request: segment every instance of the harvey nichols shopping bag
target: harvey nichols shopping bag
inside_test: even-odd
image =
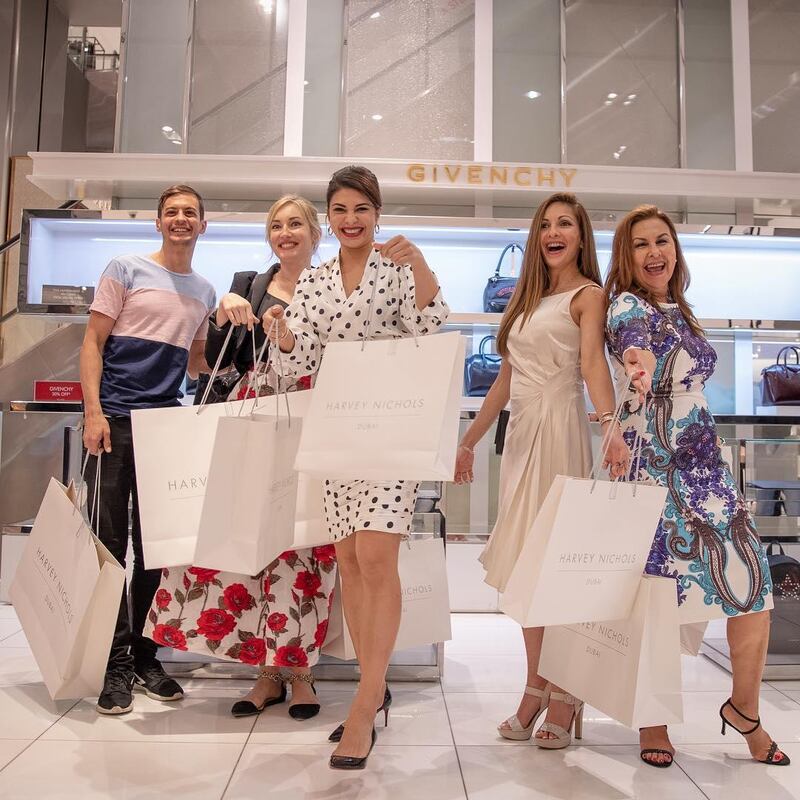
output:
[[[52,700],[76,699],[99,694],[102,688],[125,579],[124,570],[94,534],[78,508],[74,486],[66,488],[53,477],[48,486],[10,589],[10,597]]]
[[[336,342],[327,344],[314,388],[311,405],[306,416],[295,466],[299,471],[323,478],[351,480],[363,479],[376,481],[411,480],[452,480],[457,444],[464,357],[464,340],[459,332],[408,338],[354,342]]]
[[[441,539],[417,539],[413,537],[400,545],[398,564],[402,596],[402,616],[394,650],[399,650],[451,640],[449,593],[443,543]],[[322,649],[323,653],[344,660],[356,659],[356,654],[343,616],[341,596],[341,584],[338,575],[326,641]]]
[[[591,622],[567,626],[545,628],[538,673],[603,713],[631,728],[679,723],[683,720],[680,653],[681,649],[674,579],[646,576],[641,581],[631,613],[627,618],[610,622]]]
[[[665,502],[666,489],[653,485],[572,478],[559,475],[555,478],[528,534],[500,601],[500,609],[524,627],[559,625],[580,622],[624,618],[630,613]]]
[[[298,486],[298,474],[292,469],[302,426],[302,419],[260,415],[251,417],[219,419],[199,526],[196,549],[192,563],[198,566],[247,575],[256,575],[269,563],[285,551],[291,549],[295,536],[295,514]]]

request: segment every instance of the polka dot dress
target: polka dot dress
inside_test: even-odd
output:
[[[292,354],[282,354],[283,375],[293,380],[318,371],[327,341],[350,341],[400,338],[433,333],[446,321],[449,311],[440,291],[423,311],[416,308],[414,276],[410,266],[400,266],[382,259],[377,251],[373,251],[367,263],[360,283],[348,297],[344,291],[338,256],[317,268],[305,271],[298,282],[293,300],[286,311],[287,321],[297,340]],[[334,541],[343,539],[359,530],[373,530],[407,535],[410,530],[419,483],[411,481],[385,482],[326,480],[325,508],[327,521]]]

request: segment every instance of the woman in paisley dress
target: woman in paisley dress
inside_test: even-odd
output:
[[[146,625],[147,635],[163,646],[224,658],[261,668],[252,690],[230,709],[234,716],[249,716],[287,699],[286,684],[291,684],[290,716],[303,720],[316,715],[320,709],[311,673],[326,635],[336,575],[335,548],[331,545],[293,550],[281,554],[258,575],[248,576],[195,566],[165,568]],[[266,225],[267,240],[278,261],[264,273],[239,272],[210,319],[205,352],[207,363],[214,364],[222,353],[221,367],[229,367],[232,378],[230,396],[220,395],[214,400],[241,399],[272,391],[265,380],[255,379],[265,368],[268,349],[261,364],[254,365],[252,331],[258,352],[266,337],[260,322],[271,306],[287,307],[300,276],[307,271],[322,234],[314,205],[299,195],[284,195],[269,208]],[[288,388],[310,388],[308,379]],[[227,340],[232,325],[239,329]]]
[[[684,296],[690,277],[674,227],[668,216],[652,205],[635,208],[619,224],[613,241],[611,268],[606,283],[608,296],[607,339],[620,383],[632,382],[638,397],[626,403],[621,420],[624,436],[632,448],[638,435],[642,437],[643,453],[638,480],[651,479],[668,488],[667,498],[646,568],[647,574],[674,578],[681,624],[725,617],[731,657],[733,685],[731,698],[719,709],[724,732],[728,725],[744,735],[754,760],[782,766],[790,762],[760,725],[758,708],[760,684],[768,645],[772,588],[766,555],[737,484],[721,455],[714,421],[702,389],[713,373],[717,358]],[[640,729],[643,761],[654,766],[668,767],[675,756],[664,725]]]

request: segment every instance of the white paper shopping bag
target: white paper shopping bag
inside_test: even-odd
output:
[[[51,479],[11,586],[10,597],[52,699],[75,699],[98,694],[102,688],[125,579],[124,570],[92,532],[75,503],[75,491]]]
[[[674,579],[647,576],[642,578],[631,614],[625,619],[607,622],[595,622],[545,628],[539,665],[539,674],[614,719],[632,728],[678,723],[683,721],[679,628]]]
[[[262,399],[259,407],[251,400],[205,405],[198,411],[197,405],[132,411],[132,425],[138,496],[145,564],[147,568],[190,564],[193,559],[219,418],[275,413],[275,401]],[[303,416],[310,400],[308,391],[287,394],[292,416]]]
[[[449,595],[445,561],[444,545],[441,539],[413,539],[401,544],[398,562],[402,597],[402,617],[394,649],[398,651],[412,647],[436,643],[451,639]],[[356,657],[341,607],[341,586],[338,575],[326,641],[322,649],[322,653],[346,660],[350,660]]]
[[[385,481],[400,480],[452,480],[457,444],[464,352],[463,337],[457,332],[411,338],[354,342],[333,342],[326,346],[305,422],[296,464],[299,471],[325,478]]]
[[[251,417],[228,417],[219,419],[199,525],[196,548],[192,561],[193,565],[248,575],[256,575],[269,563],[291,547],[295,536],[295,516],[298,476],[292,467],[302,427],[302,418],[255,416]]]
[[[664,505],[667,489],[653,485],[624,483],[556,476],[524,544],[500,601],[501,610],[525,627],[569,624],[579,622],[622,618],[630,613]]]

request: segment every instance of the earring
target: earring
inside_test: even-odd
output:
[[[332,229],[330,225],[327,225],[327,234],[328,236],[332,235]]]
[[[377,223],[374,230],[376,234],[380,232],[380,225],[378,224]]]

